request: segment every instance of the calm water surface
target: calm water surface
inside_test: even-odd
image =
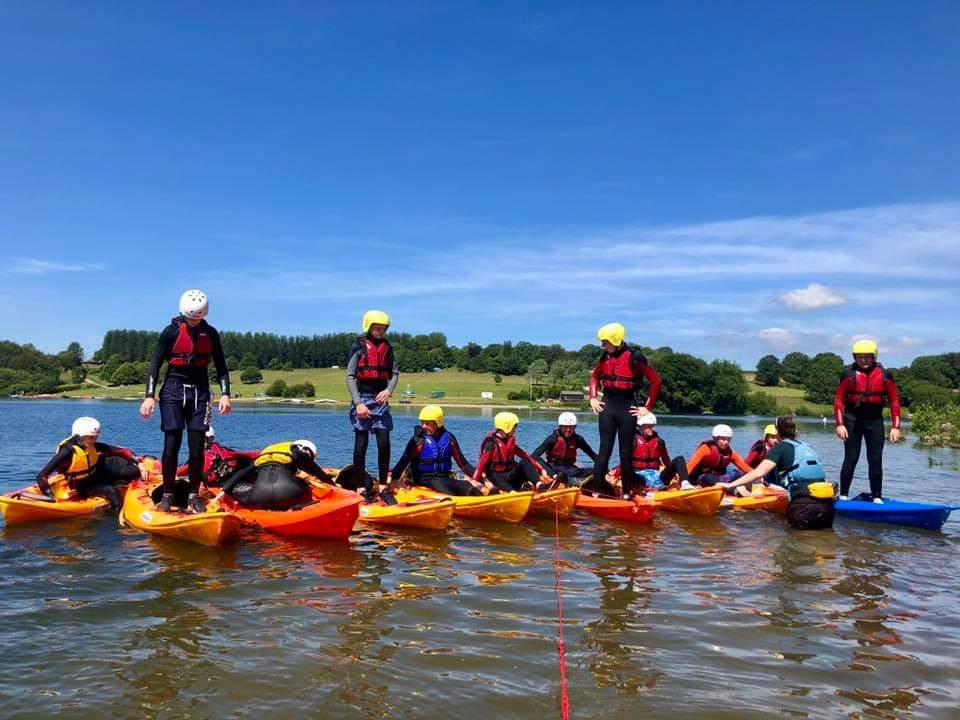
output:
[[[559,716],[554,552],[557,539],[552,520],[520,525],[455,523],[448,533],[357,531],[347,544],[253,538],[227,550],[213,550],[148,536],[103,519],[3,529],[0,539],[0,717],[329,717],[333,718],[420,717],[494,718]],[[795,532],[769,513],[724,513],[712,519],[659,514],[651,527],[626,527],[581,516],[559,529],[571,707],[574,718],[960,717],[960,620],[958,616],[960,523],[951,520],[939,534],[838,521],[833,532]],[[79,414],[94,414],[104,423],[104,440],[156,453],[161,442],[157,421],[141,422],[132,403],[0,401],[0,438],[8,456],[0,471],[0,491],[25,486]],[[274,440],[307,437],[318,441],[323,465],[348,463],[353,441],[344,411],[241,409],[216,424],[219,439],[235,448],[260,447]],[[901,445],[885,453],[887,495],[960,501],[960,453]],[[708,418],[663,419],[660,429],[672,453],[688,453],[713,425]],[[813,422],[802,428],[835,478],[841,449],[830,429]],[[450,415],[448,425],[472,453],[491,424],[490,416]],[[556,417],[534,413],[520,424],[520,443],[531,450],[552,427]],[[761,431],[766,419],[733,420],[736,447],[742,454]],[[394,460],[416,417],[398,410]],[[596,447],[596,423],[584,415],[581,430]]]

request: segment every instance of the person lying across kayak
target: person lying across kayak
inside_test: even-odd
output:
[[[819,457],[810,446],[798,440],[798,432],[795,420],[791,415],[777,418],[776,428],[781,441],[774,445],[757,467],[734,481],[720,484],[724,489],[735,491],[763,478],[772,472],[777,476],[777,484],[787,489],[790,499],[787,509],[787,521],[796,529],[822,529],[831,527],[834,519],[834,495],[833,486],[825,481],[825,473]]]
[[[637,422],[639,431],[635,439],[632,461],[638,483],[637,488],[657,490],[680,487],[681,483],[689,480],[686,462],[683,456],[670,457],[665,441],[656,432],[657,417],[652,412],[638,417]],[[618,465],[612,472],[613,479],[620,479],[621,469]]]
[[[475,468],[465,457],[455,436],[444,427],[444,413],[439,405],[427,405],[418,413],[420,422],[390,474],[391,485],[394,478],[399,479],[408,468],[413,484],[451,495],[479,495],[482,483],[472,480]],[[470,479],[462,480],[454,477],[452,473],[454,460]]]
[[[593,475],[594,467],[582,467],[577,465],[577,452],[582,451],[595,463],[598,456],[589,444],[576,430],[578,419],[573,412],[562,412],[558,419],[558,426],[534,451],[532,455],[559,480],[567,484],[579,484]]]
[[[752,469],[731,446],[733,434],[732,428],[725,424],[717,424],[712,431],[712,437],[699,445],[694,454],[687,463],[687,472],[690,478],[690,482],[701,487],[711,486],[732,479],[728,474],[728,467],[731,462],[743,473],[749,473]]]
[[[330,476],[316,464],[317,449],[314,443],[308,440],[275,443],[264,448],[252,464],[228,477],[221,485],[221,491],[231,496],[241,504],[249,508],[270,510],[283,510],[308,503],[311,498],[311,488],[308,482],[296,476],[298,470],[323,481],[332,482]]]
[[[549,488],[554,482],[554,478],[548,475],[545,468],[516,444],[516,428],[520,420],[513,412],[499,412],[494,419],[495,430],[487,435],[481,443],[480,456],[473,477],[474,482],[481,482],[485,477],[490,489],[505,492],[516,490]]]
[[[898,390],[891,373],[875,361],[879,352],[876,343],[869,340],[858,340],[852,347],[854,362],[842,375],[835,393],[834,414],[837,437],[843,441],[844,455],[840,476],[840,498],[846,500],[864,441],[866,445],[870,492],[874,503],[882,503],[882,456],[885,438],[883,411],[885,402],[889,402],[892,425],[889,435],[890,443],[897,443],[900,438],[901,411]]]
[[[142,472],[129,449],[98,442],[102,427],[94,417],[80,417],[73,422],[70,436],[61,441],[53,458],[41,469],[36,478],[36,483],[41,494],[54,499],[54,492],[49,483],[50,476],[54,473],[60,473],[66,480],[70,489],[81,498],[98,496],[106,498],[114,510],[118,510],[121,504],[119,488],[142,476]]]
[[[206,443],[203,459],[203,483],[208,487],[212,488],[218,486],[222,480],[236,472],[252,464],[259,454],[259,451],[238,451],[216,442],[214,429],[211,425],[205,433]],[[177,477],[189,476],[189,462],[177,467]]]

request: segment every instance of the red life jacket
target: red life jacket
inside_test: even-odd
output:
[[[726,450],[721,452],[716,442],[712,438],[702,442],[699,446],[706,446],[710,449],[710,453],[697,467],[694,472],[697,477],[705,473],[724,474],[730,462],[732,462],[732,455],[733,451],[732,446],[728,446]]]
[[[887,397],[885,383],[891,377],[888,371],[879,364],[875,364],[871,370],[864,372],[854,365],[845,370],[843,377],[848,380],[847,391],[845,402],[852,405],[859,405],[865,403],[883,405]]]
[[[750,449],[750,455],[755,457],[757,463],[765,459],[768,451],[767,445],[765,439],[759,439],[754,442]]]
[[[659,469],[661,462],[661,448],[664,444],[662,439],[659,435],[655,434],[648,439],[639,432],[636,434],[632,457],[633,467],[638,470],[654,469],[655,470]]]
[[[378,381],[385,382],[392,378],[393,368],[389,363],[389,356],[391,348],[389,342],[385,340],[377,344],[367,337],[360,338],[363,346],[357,362],[356,380],[368,382]]]
[[[514,452],[516,445],[516,437],[512,434],[505,439],[495,432],[491,432],[485,437],[481,447],[481,454],[488,441],[493,441],[493,450],[492,457],[488,466],[490,471],[498,473],[503,473],[510,472],[516,465],[514,457]]]
[[[168,363],[175,366],[205,367],[211,363],[213,346],[209,335],[206,330],[206,324],[202,323],[197,326],[197,334],[195,343],[186,321],[181,318],[176,318],[172,321],[180,326],[178,335],[173,345],[171,355]]]
[[[549,450],[547,456],[550,463],[569,467],[575,465],[577,457],[577,437],[575,433],[568,438],[565,437],[558,432],[556,433],[557,439],[553,446]]]
[[[612,354],[605,353],[598,363],[600,385],[604,389],[610,389],[632,391],[636,390],[641,382],[641,377],[636,372],[632,359],[632,348],[624,344],[621,349],[616,351]]]

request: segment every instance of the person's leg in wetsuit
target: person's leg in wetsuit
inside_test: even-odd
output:
[[[390,466],[390,454],[391,450],[390,439],[390,431],[382,428],[378,428],[373,431],[375,435],[377,443],[378,459],[378,480],[381,485],[386,485]]]
[[[537,488],[540,480],[539,474],[530,461],[524,458],[520,460],[512,470],[506,474],[507,481],[513,490],[531,490]]]
[[[461,480],[448,474],[431,474],[421,475],[419,484],[445,494],[460,496],[466,496],[481,495],[482,493],[469,482],[465,480]]]
[[[882,486],[883,480],[882,457],[885,440],[885,431],[883,418],[879,417],[875,419],[862,420],[863,430],[863,435],[866,445],[868,468],[868,474],[871,494],[874,499],[882,497]]]
[[[660,473],[660,482],[666,486],[669,486],[671,481],[675,478],[681,483],[689,480],[685,458],[682,456],[676,456],[671,461]]]
[[[237,500],[241,505],[246,505],[257,479],[258,469],[253,463],[233,473],[221,481],[221,491]]]
[[[100,468],[84,482],[80,483],[77,488],[78,495],[83,498],[94,496],[104,497],[109,501],[112,509],[119,510],[121,503],[119,488],[140,477],[140,471],[137,464],[120,457],[107,457]]]
[[[848,496],[854,473],[859,460],[864,434],[864,429],[860,421],[852,413],[845,413],[844,418],[844,423],[848,431],[848,436],[844,443],[844,456],[840,476],[840,496]]]
[[[487,473],[487,480],[494,485],[494,492],[510,492],[515,489],[510,481],[510,473],[500,473],[489,471]]]
[[[312,496],[308,485],[294,476],[289,466],[276,463],[268,463],[260,467],[252,490],[246,499],[245,504],[249,507],[268,510],[286,510],[309,501]]]
[[[366,470],[366,457],[369,444],[369,439],[370,431],[360,430],[355,430],[355,438],[353,454],[353,465],[356,475],[357,488],[362,482],[368,501],[373,499],[373,479]],[[378,437],[378,451],[379,449],[379,435]]]
[[[612,497],[616,497],[619,493],[615,487],[605,480],[597,480],[599,475],[595,474],[589,478],[580,486],[583,493],[588,494],[597,494],[601,496]]]
[[[631,493],[635,479],[635,475],[632,462],[632,452],[636,430],[636,419],[629,413],[633,402],[631,398],[622,398],[612,394],[604,397],[604,408],[600,413],[598,419],[600,439],[597,462],[594,471],[594,476],[604,480],[609,469],[609,462],[612,455],[614,442],[619,442],[619,451],[621,470],[621,482],[624,496]]]

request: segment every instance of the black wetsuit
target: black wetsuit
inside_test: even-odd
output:
[[[268,462],[259,466],[254,464],[240,470],[226,479],[221,486],[222,491],[234,498],[241,504],[249,508],[271,510],[285,510],[295,506],[308,503],[312,497],[309,483],[295,476],[295,472],[302,471],[321,480],[332,482],[328,474],[315,463],[311,454],[297,446],[293,446],[290,451],[293,460],[289,463]]]
[[[564,457],[553,455],[553,450],[562,436],[559,429],[555,429],[532,453],[552,474],[568,484],[576,484],[577,480],[583,481],[591,477],[594,472],[594,467],[580,467],[572,463],[568,463]],[[596,464],[598,455],[582,436],[575,432],[571,436],[563,438],[568,444],[573,442],[578,450],[583,452]]]
[[[159,397],[161,428],[164,433],[164,446],[161,460],[164,493],[173,493],[179,454],[185,427],[188,433],[189,492],[196,493],[203,477],[203,454],[205,443],[204,435],[210,419],[210,391],[207,365],[192,361],[186,365],[168,364]],[[146,397],[154,397],[160,368],[163,362],[169,362],[174,356],[174,346],[180,333],[180,324],[184,318],[175,318],[161,333],[151,360],[146,385]],[[210,361],[214,362],[222,394],[230,396],[229,376],[218,331],[202,320],[194,327],[186,326],[195,346],[204,333],[211,343]]]
[[[470,482],[456,478],[450,472],[422,470],[419,460],[425,441],[425,434],[419,426],[414,429],[414,435],[408,442],[401,456],[391,472],[395,482],[399,479],[408,466],[413,484],[429,488],[446,494],[463,496],[480,494],[479,490]],[[455,461],[467,476],[473,476],[475,468],[465,457],[454,435],[441,426],[433,436],[438,442],[445,435],[449,436],[449,446],[450,456],[437,462],[446,462]]]
[[[63,444],[52,459],[41,469],[36,478],[36,484],[44,495],[52,496],[48,481],[48,477],[55,472],[65,475],[80,498],[98,496],[106,498],[114,509],[118,509],[120,505],[120,496],[117,489],[140,477],[140,471],[129,449],[96,442],[95,446],[99,455],[97,463],[87,477],[74,481],[67,474],[74,455],[73,446],[78,445],[82,447],[82,440],[75,438]]]

